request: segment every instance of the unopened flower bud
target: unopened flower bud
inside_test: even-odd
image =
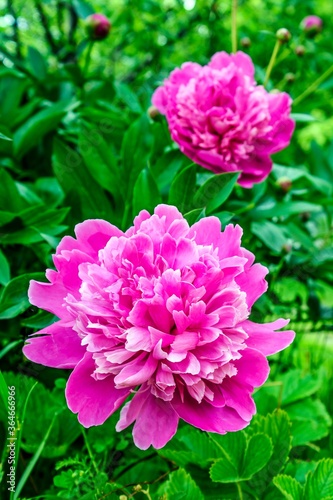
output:
[[[294,82],[296,77],[295,78],[295,74],[290,72],[285,75],[285,79],[288,83],[292,83]]]
[[[288,243],[284,243],[286,244],[283,244],[282,249],[286,254],[289,254],[292,250],[292,244]]]
[[[310,36],[314,36],[322,31],[323,23],[322,19],[319,17],[315,15],[312,15],[305,17],[302,21],[300,26],[303,31]]]
[[[298,45],[300,46],[296,46],[295,50],[295,54],[300,57],[301,57],[305,54],[306,50],[304,46],[302,45]]]
[[[291,33],[285,28],[281,28],[276,32],[276,36],[278,40],[282,43],[287,43],[291,38]]]
[[[279,188],[284,192],[286,193],[289,192],[292,186],[292,182],[291,179],[285,176],[284,176],[277,179],[276,183]]]
[[[150,119],[151,118],[153,121],[158,115],[159,117],[160,113],[157,108],[153,105],[148,108],[147,113]]]
[[[242,37],[240,41],[240,45],[244,48],[249,48],[251,45],[251,39],[248,37]]]
[[[103,40],[107,37],[109,33],[111,28],[111,24],[109,20],[102,14],[92,14],[85,19],[85,26],[86,32],[89,38],[96,41]]]

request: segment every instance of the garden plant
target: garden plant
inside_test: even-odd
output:
[[[155,500],[333,500],[333,449],[332,426],[333,398],[333,52],[333,5],[323,0],[130,0],[106,2],[99,0],[5,0],[0,3],[0,499]]]

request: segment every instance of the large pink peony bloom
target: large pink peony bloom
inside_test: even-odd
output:
[[[65,236],[58,247],[54,260],[57,271],[47,270],[48,283],[31,282],[29,292],[30,303],[56,314],[60,320],[31,337],[23,352],[31,361],[52,367],[73,369],[67,384],[66,395],[69,408],[78,415],[79,421],[86,427],[102,424],[130,395],[135,396],[123,407],[117,427],[118,432],[135,422],[133,433],[135,444],[142,449],[163,447],[176,432],[179,418],[203,430],[219,433],[238,430],[247,426],[256,410],[251,395],[254,388],[264,384],[269,372],[266,356],[285,348],[295,338],[292,331],[275,332],[289,322],[281,319],[273,323],[255,324],[248,319],[252,305],[266,290],[266,268],[254,262],[254,255],[240,246],[242,231],[240,227],[229,225],[222,233],[219,220],[214,217],[204,218],[191,227],[174,206],[159,205],[152,216],[146,211],[141,212],[130,229],[124,233],[109,223],[101,220],[88,220],[76,226],[76,239]]]
[[[254,68],[251,58],[241,51],[231,56],[224,52],[219,52],[214,55],[208,65],[204,66],[190,62],[184,63],[180,69],[175,69],[153,95],[152,102],[161,113],[166,115],[173,140],[178,143],[182,152],[198,164],[216,173],[240,171],[239,184],[248,188],[266,178],[271,171],[272,165],[270,155],[288,146],[294,129],[294,123],[290,117],[291,99],[287,93],[270,94],[261,86],[257,86],[254,77]]]

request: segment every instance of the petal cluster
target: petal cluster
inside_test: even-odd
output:
[[[30,360],[47,366],[73,369],[66,386],[66,396],[69,408],[78,415],[79,421],[86,427],[101,424],[128,398],[117,425],[118,432],[134,422],[133,434],[136,445],[142,449],[163,447],[176,432],[179,418],[201,429],[222,434],[241,429],[248,425],[256,409],[250,393],[266,381],[269,370],[266,356],[284,348],[292,342],[295,333],[291,331],[276,332],[288,322],[284,320],[258,325],[248,319],[253,304],[266,289],[266,268],[254,263],[254,255],[241,246],[241,227],[228,225],[222,233],[220,222],[215,216],[202,219],[191,227],[174,206],[159,205],[152,216],[143,210],[134,221],[134,225],[124,233],[103,220],[88,220],[76,226],[76,238],[66,236],[61,242],[54,257],[55,270],[47,270],[48,283],[31,282],[29,292],[30,303],[56,314],[59,321],[30,337],[23,351]]]
[[[251,58],[241,51],[229,56],[226,52],[219,52],[214,55],[209,63],[205,66],[190,62],[184,63],[181,68],[175,69],[153,95],[152,102],[161,113],[166,115],[172,138],[179,145],[182,152],[198,164],[216,173],[240,171],[239,184],[248,188],[261,181],[267,177],[272,167],[270,155],[279,151],[289,144],[294,128],[294,122],[290,117],[291,99],[287,93],[270,94],[262,86],[258,86],[254,79],[254,68]]]

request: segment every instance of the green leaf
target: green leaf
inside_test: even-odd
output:
[[[27,294],[29,283],[31,279],[42,281],[46,280],[44,273],[31,273],[18,276],[10,281],[3,290],[0,300],[0,319],[5,319],[14,318],[29,308],[30,304]]]
[[[66,144],[57,139],[54,142],[52,163],[53,161],[53,169],[60,184],[66,193],[78,193],[81,203],[82,214],[84,218],[102,218],[108,220],[112,220],[113,212],[110,202],[102,188],[97,184],[88,171],[81,156]]]
[[[185,470],[180,468],[176,471],[170,474],[169,479],[166,483],[164,487],[164,491],[168,500],[204,500],[204,497],[201,491],[192,478]]]
[[[168,201],[169,204],[174,205],[183,213],[190,211],[193,206],[193,193],[195,192],[196,182],[196,164],[191,164],[183,169],[177,174],[172,183],[170,189]]]
[[[3,404],[5,409],[5,413],[7,414],[8,402],[8,386],[6,381],[0,369],[0,393]]]
[[[292,423],[293,446],[298,446],[307,444],[307,443],[321,439],[329,434],[329,429],[332,424],[332,420],[326,409],[325,405],[320,400],[307,398],[307,399],[288,405],[286,409]]]
[[[263,433],[270,438],[273,446],[273,452],[267,464],[256,474],[252,478],[249,484],[251,488],[252,488],[260,494],[264,492],[271,482],[273,477],[280,472],[287,460],[291,447],[292,436],[291,435],[291,424],[286,412],[281,410],[277,410],[265,417],[257,416],[257,417],[249,429],[256,433],[260,432]]]
[[[329,500],[333,499],[333,459],[324,459],[319,461],[317,466],[314,472],[309,472],[306,482],[304,493],[304,499]]]
[[[291,113],[290,118],[294,120],[298,123],[307,123],[317,121],[317,119],[311,115],[310,114],[296,113]]]
[[[150,151],[151,143],[152,139],[148,119],[146,115],[143,115],[132,123],[124,135],[122,145],[121,158],[122,156],[122,169],[123,179],[128,180],[127,184],[127,199],[131,198],[133,187],[141,170],[146,166]]]
[[[137,180],[134,186],[133,193],[133,216],[136,216],[141,210],[146,209],[148,212],[153,213],[155,207],[162,201],[155,181],[149,170],[146,168],[141,171]]]
[[[267,435],[260,433],[253,435],[249,440],[246,452],[244,459],[241,475],[244,479],[250,478],[256,473],[262,469],[267,463],[272,455],[273,450],[272,443],[271,439]]]
[[[9,352],[18,345],[23,343],[23,340],[19,339],[21,340],[18,340],[11,342],[4,347],[0,352],[0,359],[1,359]]]
[[[264,434],[260,433],[252,435],[247,442],[244,432],[230,433],[233,436],[227,440],[218,440],[221,450],[225,456],[214,463],[210,470],[211,479],[216,482],[228,483],[252,479],[253,475],[263,468],[267,463],[272,455],[273,449],[272,442],[269,437]],[[233,442],[234,446],[230,446]]]
[[[289,240],[286,234],[285,228],[273,223],[269,221],[263,221],[259,222],[252,222],[251,226],[251,230],[253,234],[257,236],[266,246],[275,252],[280,253],[283,247],[288,244]]]
[[[22,210],[27,206],[20,196],[19,191],[14,181],[8,172],[2,168],[0,170],[0,208],[8,212],[16,213]]]
[[[39,143],[42,137],[51,131],[55,130],[67,111],[73,107],[70,101],[66,100],[51,105],[47,108],[40,111],[30,118],[15,131],[13,139],[14,143],[14,152],[16,156],[20,158],[32,148]]]
[[[185,214],[184,215],[185,220],[186,219],[190,226],[202,218],[205,217],[205,209],[199,208],[197,209],[191,210],[191,211]]]
[[[129,109],[135,113],[141,114],[143,111],[142,107],[138,99],[136,94],[131,90],[129,86],[116,80],[113,84],[116,92],[116,96],[123,102],[127,105]]]
[[[103,138],[102,134],[98,133],[94,127],[90,126],[86,123],[82,123],[79,135],[79,149],[85,164],[91,175],[101,187],[112,193],[118,200],[119,197],[119,170],[116,159],[112,151]]]
[[[281,377],[283,383],[282,404],[284,406],[299,400],[307,397],[319,390],[321,384],[319,378],[311,375],[302,376],[302,371],[299,369],[289,371]]]
[[[36,77],[39,80],[44,80],[47,74],[47,69],[46,60],[36,48],[32,46],[28,46],[28,55],[27,57],[28,63],[32,72]]]
[[[10,268],[7,260],[5,256],[1,250],[0,251],[0,284],[2,285],[6,285],[10,280]]]
[[[1,133],[0,134],[0,140],[3,141],[12,141],[12,139]]]
[[[286,500],[303,500],[303,488],[301,484],[295,479],[287,475],[282,474],[274,477],[273,482],[275,485],[284,496]],[[310,498],[312,497],[307,497]]]
[[[77,15],[81,18],[83,19],[94,13],[94,10],[92,6],[87,2],[83,0],[73,0],[73,6]]]
[[[236,182],[239,176],[239,171],[234,173],[229,173],[215,174],[208,179],[199,189],[195,195],[193,201],[195,207],[206,207],[207,214],[211,213],[225,202],[231,193]]]

